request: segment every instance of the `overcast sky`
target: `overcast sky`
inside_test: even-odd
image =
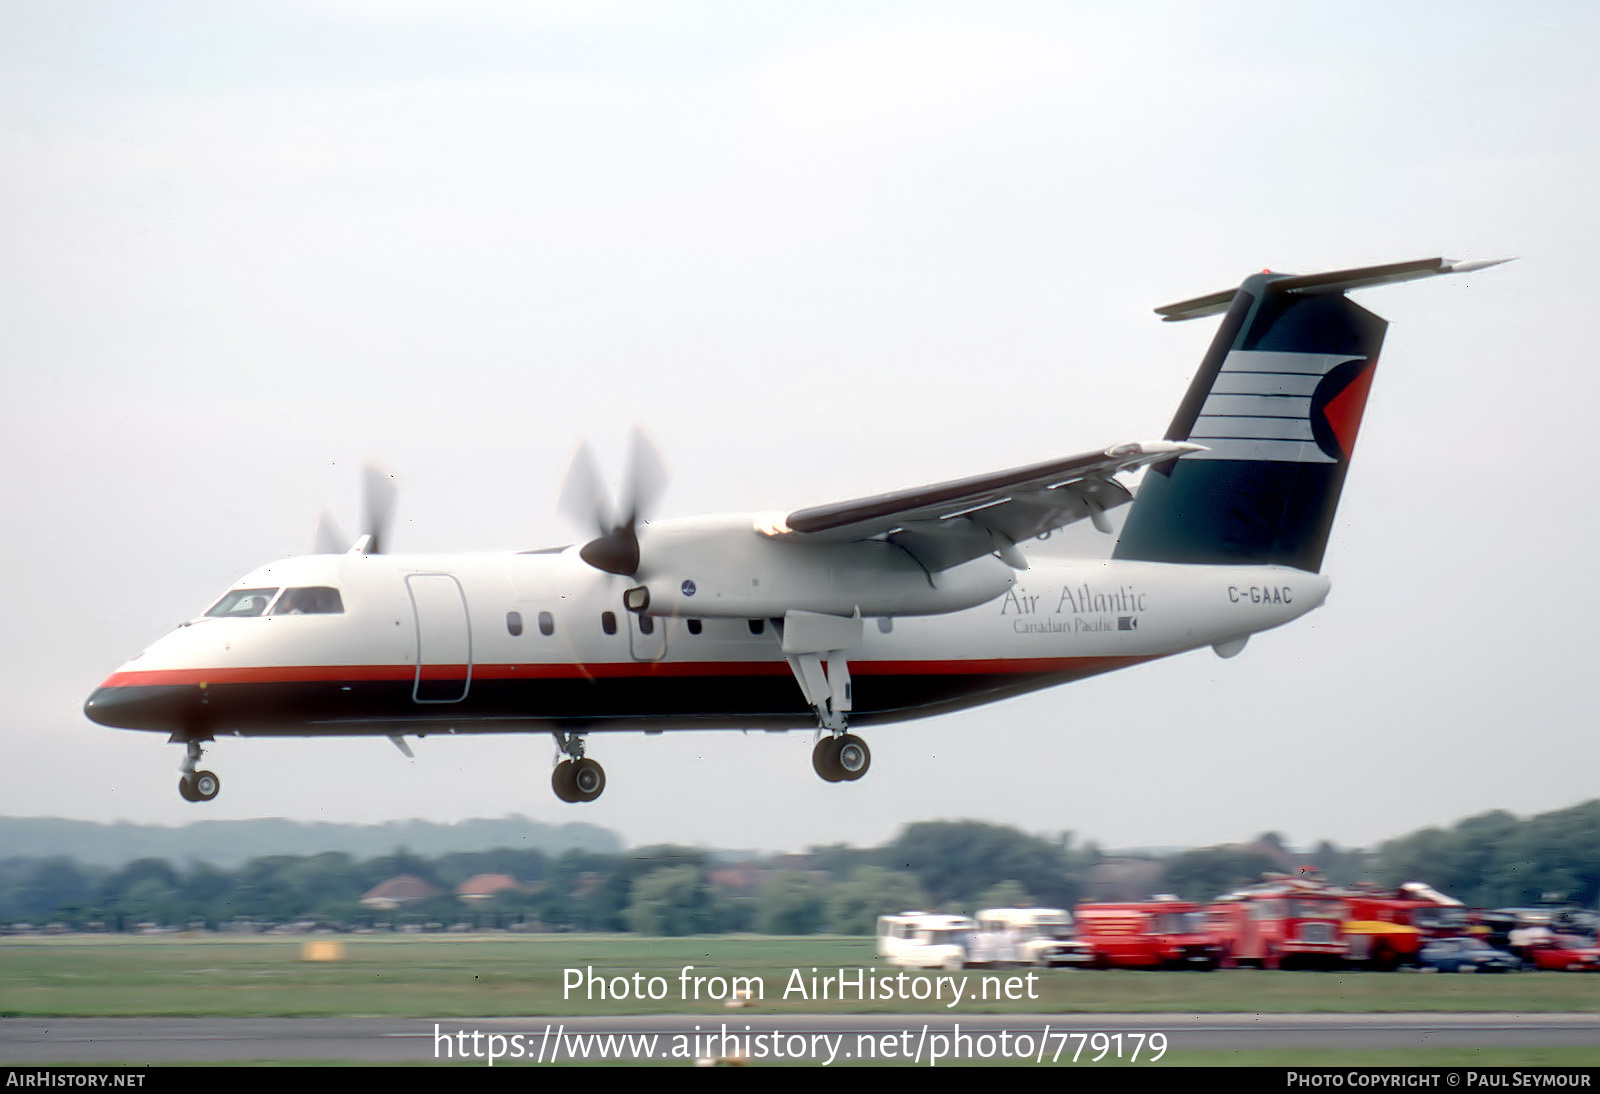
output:
[[[1358,846],[1494,808],[1539,813],[1595,797],[1600,748],[1589,687],[1596,647],[1593,311],[1600,169],[1600,10],[1587,3],[757,4],[339,0],[254,4],[109,2],[0,5],[0,337],[7,690],[0,814],[164,823],[259,816],[352,821],[512,815],[601,823],[629,840],[785,849],[830,842],[878,844],[912,820],[967,817],[1124,846],[1244,841],[1265,830]],[[584,436],[616,467],[635,421],[652,431],[673,471],[663,515],[798,507],[1011,466],[1162,433],[1216,323],[1160,324],[1152,307],[1229,286],[1259,268],[1306,272],[1439,255],[1522,260],[1482,273],[1368,291],[1359,300],[1393,323],[1325,567],[1335,585],[1326,607],[1225,662],[1204,651],[955,716],[872,731],[873,771],[859,784],[825,785],[810,770],[810,733],[592,737],[610,786],[594,805],[562,805],[549,790],[549,736],[417,741],[412,763],[383,740],[220,740],[206,755],[225,788],[207,807],[178,799],[176,745],[87,722],[80,705],[100,679],[257,564],[310,549],[317,511],[330,505],[354,526],[360,463],[376,457],[402,484],[395,550],[518,549],[574,539],[555,504],[565,463]]]

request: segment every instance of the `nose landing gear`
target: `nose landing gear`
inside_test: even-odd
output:
[[[569,758],[558,763],[552,773],[552,787],[559,800],[571,803],[595,801],[605,789],[606,779],[603,768],[598,762],[583,756],[584,745],[581,734],[556,731],[554,735],[558,746]]]
[[[178,788],[181,797],[190,802],[204,802],[213,800],[220,793],[220,778],[212,772],[196,769],[202,755],[201,741],[191,739],[186,742],[186,756],[180,765],[181,775]]]

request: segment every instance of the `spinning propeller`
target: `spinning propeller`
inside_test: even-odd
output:
[[[363,469],[362,493],[363,497],[363,519],[359,537],[352,540],[337,521],[326,510],[320,515],[314,538],[314,552],[320,554],[381,554],[386,545],[398,494],[392,475],[370,464]]]
[[[615,510],[590,445],[582,442],[568,469],[559,500],[559,508],[579,525],[596,529],[599,535],[582,546],[578,554],[586,563],[605,572],[631,578],[640,568],[640,548],[636,526],[658,502],[666,486],[665,464],[656,446],[642,430],[634,428],[631,459],[623,485],[621,505]]]

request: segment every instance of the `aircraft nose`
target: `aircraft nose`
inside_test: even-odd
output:
[[[187,685],[130,686],[113,684],[109,680],[94,691],[84,704],[84,713],[90,720],[108,727],[174,732],[183,725],[196,700],[196,687]]]

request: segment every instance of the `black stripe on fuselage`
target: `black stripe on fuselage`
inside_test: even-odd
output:
[[[392,733],[407,727],[448,727],[458,732],[514,732],[544,725],[613,729],[664,728],[660,723],[678,723],[680,728],[792,728],[816,724],[815,716],[802,699],[797,682],[786,671],[783,675],[633,677],[622,679],[489,679],[472,681],[464,698],[453,702],[416,702],[413,681],[290,681],[189,685],[146,685],[100,688],[85,707],[90,718],[107,726],[190,735],[358,735]],[[852,722],[857,725],[908,719],[958,709],[1099,674],[1119,665],[1103,664],[1025,672],[985,672],[940,675],[921,673],[854,676]]]

